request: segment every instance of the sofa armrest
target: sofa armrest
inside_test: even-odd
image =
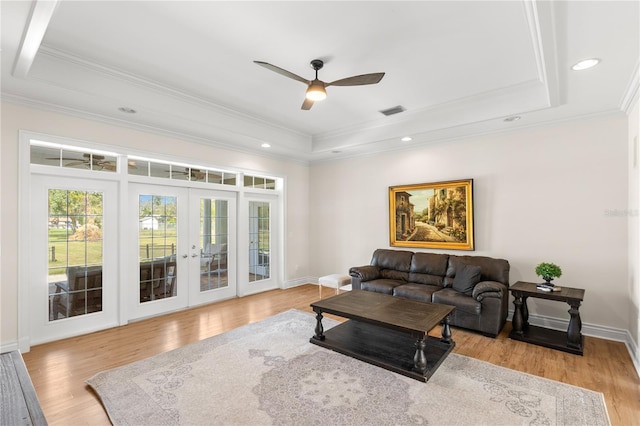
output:
[[[350,268],[349,272],[350,276],[355,278],[359,278],[361,282],[364,282],[380,278],[380,270],[377,266],[369,265],[364,266]]]
[[[495,298],[500,299],[504,297],[507,287],[503,284],[499,282],[493,281],[482,281],[477,284],[473,289],[472,296],[476,301],[481,302],[485,298]]]

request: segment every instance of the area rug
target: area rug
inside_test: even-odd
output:
[[[112,422],[116,425],[578,425],[610,425],[603,394],[503,368],[464,356],[451,353],[426,384],[308,343],[315,326],[315,316],[309,313],[292,310],[275,316],[181,348],[115,369],[98,373],[87,382],[98,394]],[[322,321],[326,329],[338,323],[326,318]]]

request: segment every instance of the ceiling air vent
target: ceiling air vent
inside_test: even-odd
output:
[[[394,107],[384,110],[379,111],[386,116],[388,116],[399,113],[405,111],[405,108],[399,105]]]

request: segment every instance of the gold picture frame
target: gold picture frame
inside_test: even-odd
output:
[[[464,250],[474,250],[473,209],[473,179],[396,186],[389,187],[389,204],[390,242],[391,246],[439,249]]]

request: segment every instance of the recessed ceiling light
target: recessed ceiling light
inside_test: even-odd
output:
[[[572,70],[577,71],[585,70],[593,67],[597,65],[600,61],[600,59],[596,58],[588,58],[590,59],[585,59],[578,62],[571,67]]]
[[[338,150],[337,150],[332,150],[331,153],[334,154],[338,154],[342,152]]]
[[[262,142],[261,147],[265,148],[269,148],[272,146],[268,143],[263,143]]]
[[[137,111],[134,109],[127,107],[119,107],[118,110],[125,113],[131,114],[135,114]]]
[[[518,120],[522,118],[519,116],[510,116],[512,117],[508,117],[503,120],[505,122],[513,122]]]
[[[401,141],[406,142],[412,141],[412,137],[406,136],[402,138],[401,137]]]

